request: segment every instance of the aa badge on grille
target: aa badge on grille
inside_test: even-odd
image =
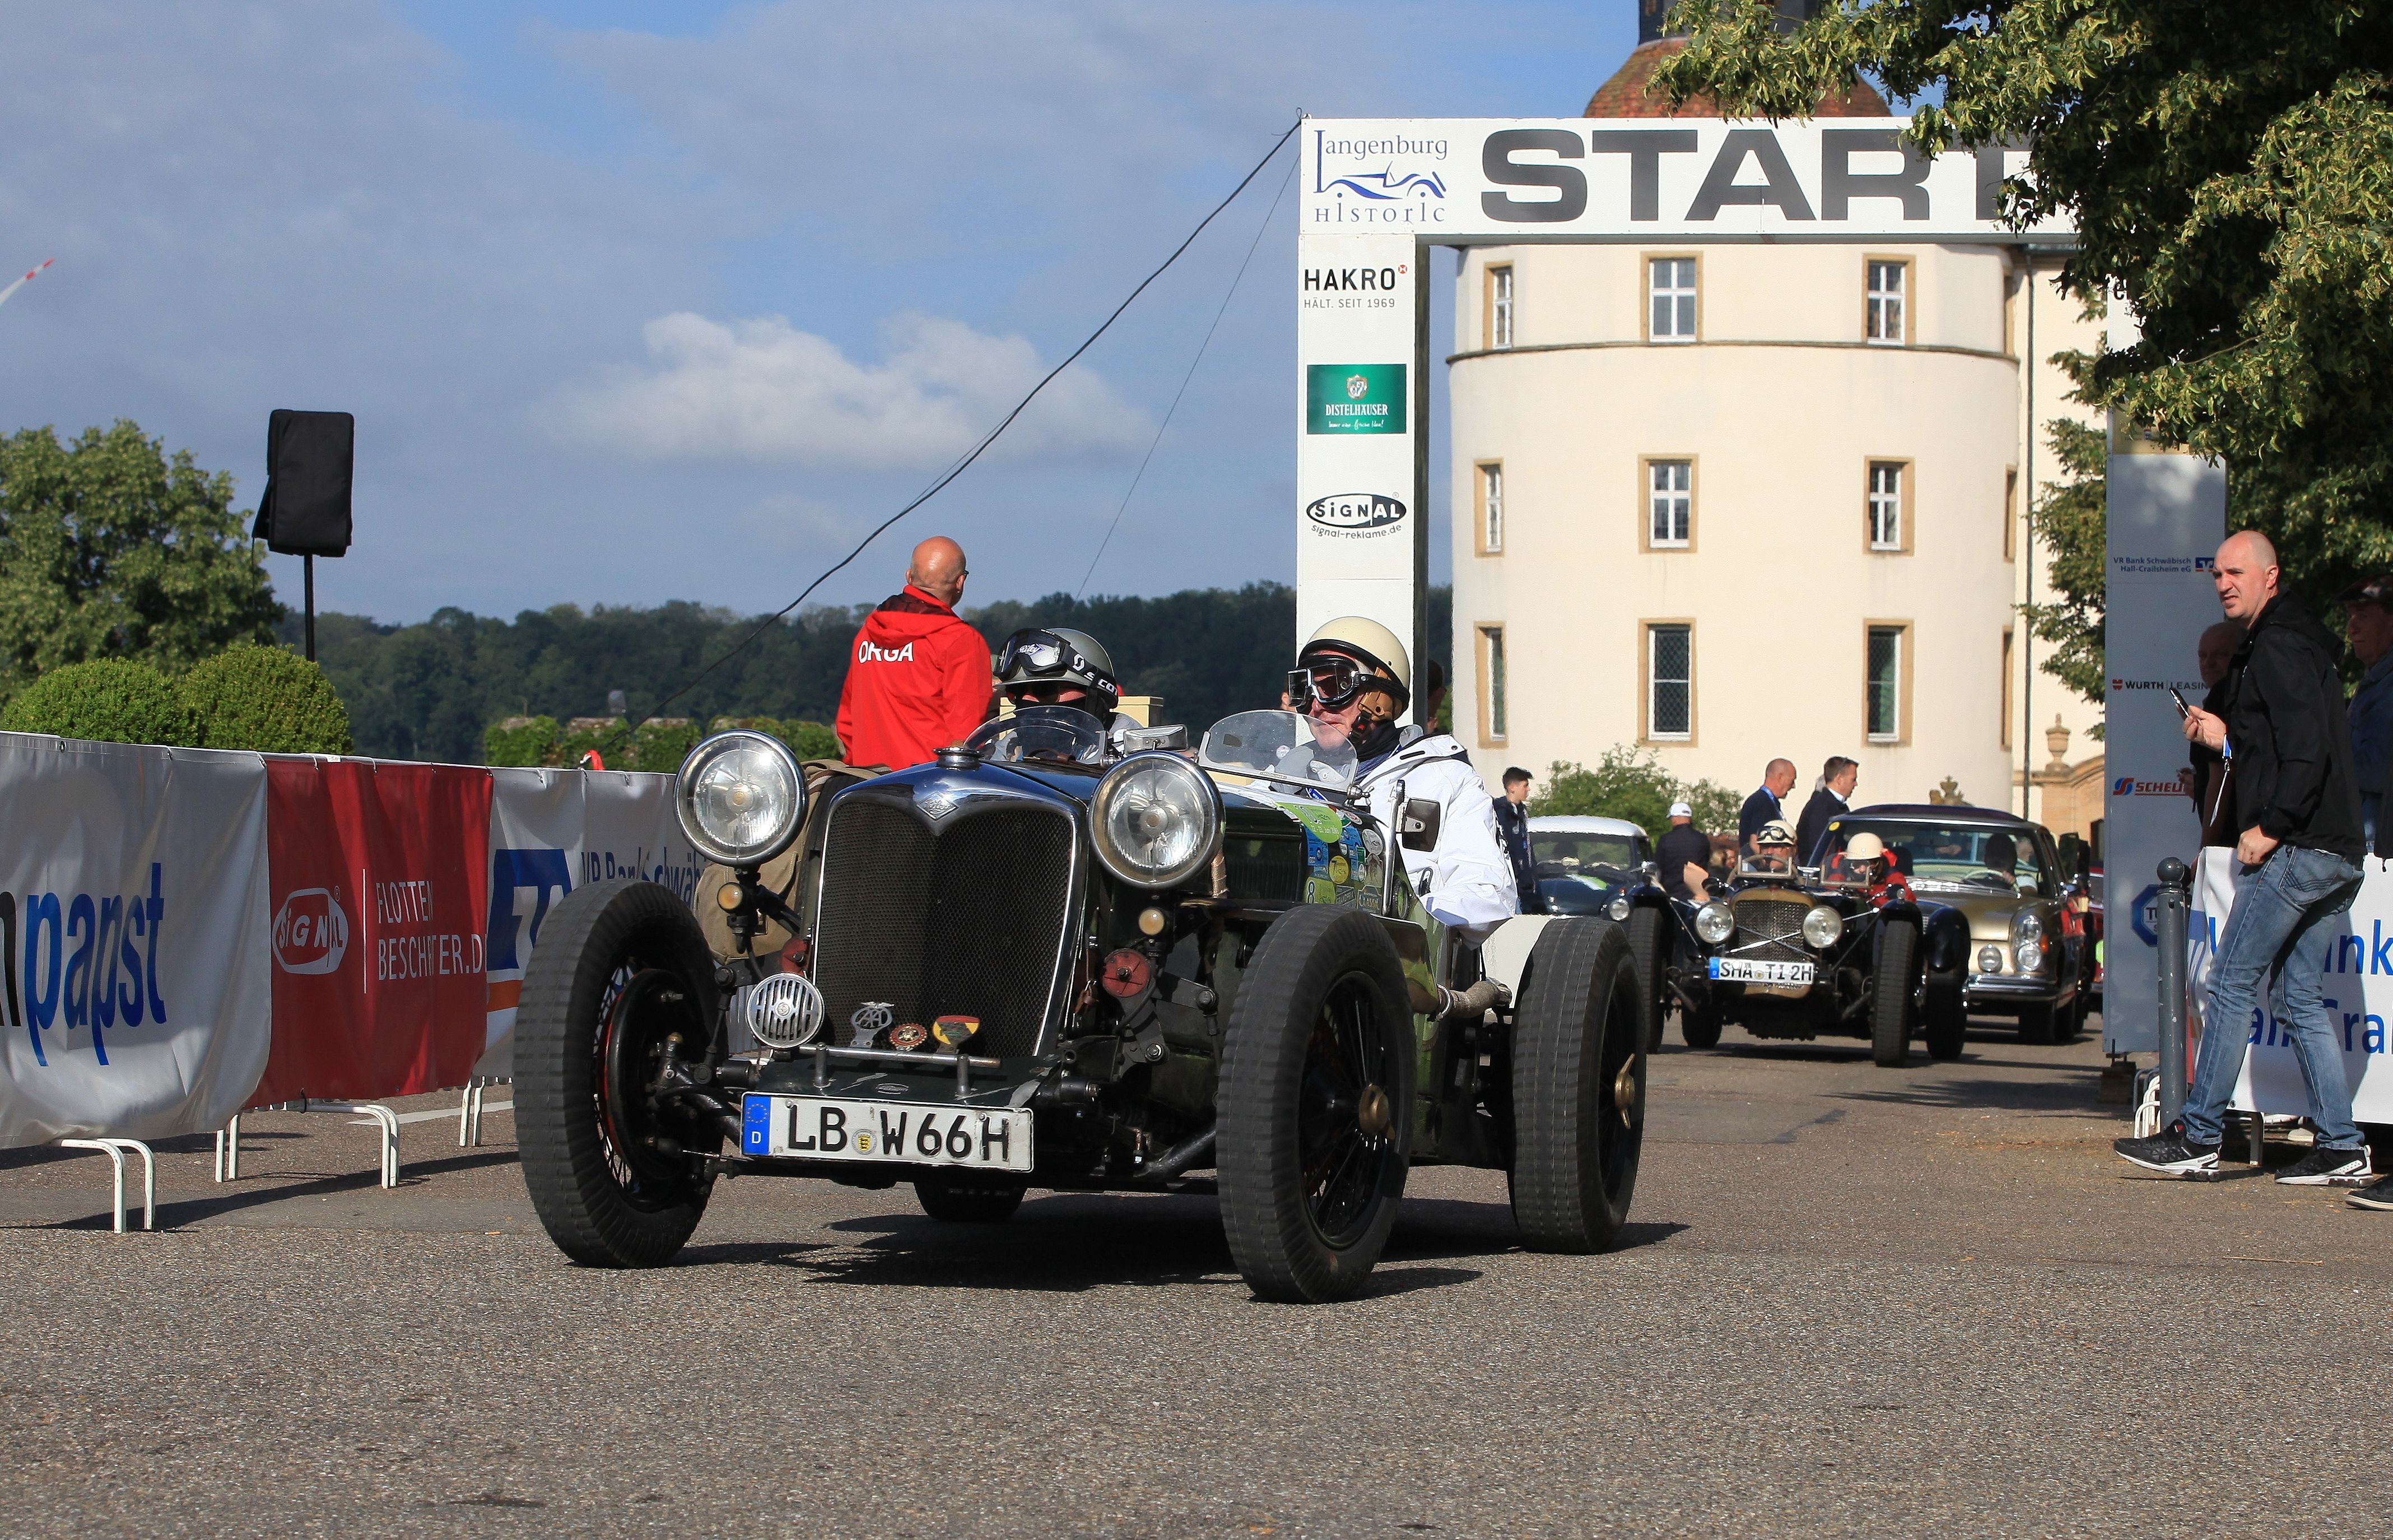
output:
[[[893,1003],[866,1001],[860,1004],[851,1016],[850,1024],[854,1034],[848,1047],[871,1047],[881,1032],[886,1029],[894,1019]]]

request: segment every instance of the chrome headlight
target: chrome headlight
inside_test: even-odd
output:
[[[758,866],[786,849],[798,833],[805,807],[804,778],[793,752],[779,740],[761,733],[738,729],[706,738],[692,750],[676,777],[676,810],[683,831],[698,850],[712,860],[729,867]]]
[[[1802,920],[1801,930],[1805,941],[1814,948],[1824,949],[1833,946],[1840,938],[1843,928],[1843,920],[1837,910],[1826,906],[1819,906],[1811,909]]]
[[[1611,919],[1617,922],[1626,922],[1630,916],[1633,907],[1626,896],[1615,896],[1607,907],[1606,912]]]
[[[1992,974],[2000,973],[2003,970],[2003,954],[1998,946],[1988,945],[1981,947],[1978,955],[1978,971],[1982,973]]]
[[[2046,958],[2046,949],[2041,942],[2032,940],[2019,943],[2014,949],[2014,956],[2018,970],[2021,972],[2033,972],[2040,970]]]
[[[1697,936],[1707,945],[1719,945],[1727,941],[1734,933],[1735,922],[1733,910],[1723,903],[1714,901],[1706,904],[1697,910],[1693,923]]]
[[[1223,821],[1219,793],[1211,778],[1184,757],[1157,750],[1126,757],[1103,777],[1091,803],[1092,842],[1099,859],[1115,877],[1132,885],[1158,890],[1182,885],[1208,866],[1219,844]]]
[[[2022,909],[2016,912],[2011,922],[2011,933],[2014,946],[2030,941],[2041,941],[2046,933],[2041,917],[2033,910]]]

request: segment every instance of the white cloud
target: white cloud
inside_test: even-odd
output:
[[[652,368],[617,371],[598,384],[563,391],[538,409],[536,416],[560,437],[640,458],[794,463],[825,469],[883,470],[943,465],[970,450],[1049,369],[1027,339],[984,333],[961,321],[909,313],[883,322],[884,359],[877,364],[852,359],[834,343],[774,315],[726,323],[681,310],[648,320],[643,332]],[[1111,456],[1142,447],[1154,429],[1146,413],[1121,401],[1103,379],[1082,364],[1056,377],[990,450],[1014,459]]]

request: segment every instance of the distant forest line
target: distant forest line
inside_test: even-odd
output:
[[[561,606],[502,620],[445,607],[423,622],[395,626],[340,612],[318,616],[319,658],[349,710],[357,753],[384,758],[479,763],[488,724],[512,715],[595,716],[606,714],[609,691],[621,689],[634,714],[648,711],[764,619],[677,600],[656,607]],[[1164,696],[1169,717],[1198,730],[1229,711],[1275,703],[1295,633],[1294,590],[1264,581],[1236,589],[1191,589],[1155,598],[1049,596],[964,608],[993,648],[1014,629],[1030,625],[1068,626],[1089,632],[1110,650],[1131,693]],[[854,636],[872,605],[813,607],[774,626],[665,711],[674,717],[760,716],[832,722]],[[1431,652],[1444,664],[1449,648],[1451,589],[1429,591]],[[281,626],[283,641],[298,646],[303,621],[294,612]]]

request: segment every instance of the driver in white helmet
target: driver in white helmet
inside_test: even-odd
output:
[[[1360,761],[1355,786],[1381,828],[1391,831],[1416,894],[1432,916],[1472,945],[1482,942],[1499,921],[1519,913],[1515,876],[1500,840],[1489,794],[1459,742],[1444,733],[1406,734],[1396,722],[1410,704],[1410,662],[1405,647],[1388,628],[1362,617],[1343,617],[1322,625],[1301,647],[1288,684],[1288,706],[1342,732]],[[1408,808],[1414,824],[1434,824],[1409,836],[1432,840],[1430,850],[1409,849],[1400,818]]]
[[[1139,723],[1117,710],[1123,693],[1107,651],[1086,633],[1066,628],[1024,628],[1008,638],[997,658],[1000,692],[1018,709],[1029,706],[1066,706],[1090,714],[1111,733],[1139,727]]]

